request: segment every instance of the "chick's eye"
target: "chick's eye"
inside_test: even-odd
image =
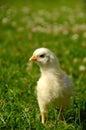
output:
[[[46,56],[43,54],[39,56],[42,58],[44,58]]]

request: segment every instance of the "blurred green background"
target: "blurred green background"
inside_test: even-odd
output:
[[[86,130],[86,4],[84,0],[73,1],[61,0],[50,1],[48,0],[40,1],[42,0],[26,0],[22,1],[18,0],[12,1],[3,0],[5,1],[0,1],[0,129],[3,130],[48,130],[46,129],[53,130],[51,129],[58,130]],[[64,113],[64,120],[61,122],[57,122],[58,113],[51,105],[47,116],[47,120],[45,125],[43,126],[40,121],[40,113],[37,102],[35,89],[37,81],[40,75],[39,67],[34,64],[29,63],[29,59],[35,49],[40,47],[46,47],[53,51],[59,59],[62,69],[70,76],[74,83],[74,87],[73,89],[75,94],[73,98],[73,102],[68,107]]]

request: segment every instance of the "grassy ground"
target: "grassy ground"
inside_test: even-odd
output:
[[[85,9],[86,5],[80,1],[65,2],[65,0],[58,1],[52,2],[48,0],[40,1],[41,0],[36,1],[32,0],[33,1],[13,1],[15,2],[2,1],[0,8],[0,130],[59,130],[86,130],[86,28]],[[62,69],[66,71],[71,77],[74,83],[74,87],[75,95],[73,98],[73,102],[67,109],[64,114],[64,120],[61,122],[57,122],[58,112],[50,106],[49,112],[47,116],[47,120],[45,125],[40,124],[40,114],[36,98],[36,94],[35,90],[36,82],[40,75],[38,67],[34,64],[28,62],[30,57],[35,49],[40,47],[46,47],[50,49],[55,52],[59,59]]]

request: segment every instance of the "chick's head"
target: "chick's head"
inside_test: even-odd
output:
[[[48,66],[49,67],[53,65],[56,65],[57,59],[56,57],[49,49],[45,48],[38,48],[40,49],[36,49],[33,54],[31,58],[30,57],[30,61],[35,61],[40,67],[44,67]]]

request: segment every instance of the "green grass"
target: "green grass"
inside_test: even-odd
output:
[[[80,1],[72,1],[68,2],[64,0],[58,1],[53,2],[48,0],[44,1],[37,0],[37,1],[31,0],[33,1],[17,2],[19,1],[10,2],[6,1],[2,1],[0,9],[0,130],[59,130],[86,130],[86,32],[85,11],[85,5]],[[61,122],[57,122],[58,112],[50,106],[47,116],[47,120],[45,125],[42,125],[40,121],[40,113],[36,97],[36,93],[35,89],[36,87],[36,83],[40,75],[39,69],[37,65],[29,63],[29,59],[35,49],[41,47],[46,47],[50,49],[55,52],[59,59],[62,69],[67,72],[68,75],[70,75],[74,83],[74,88],[75,95],[73,98],[73,103],[70,105],[68,107],[64,113],[64,120]]]

